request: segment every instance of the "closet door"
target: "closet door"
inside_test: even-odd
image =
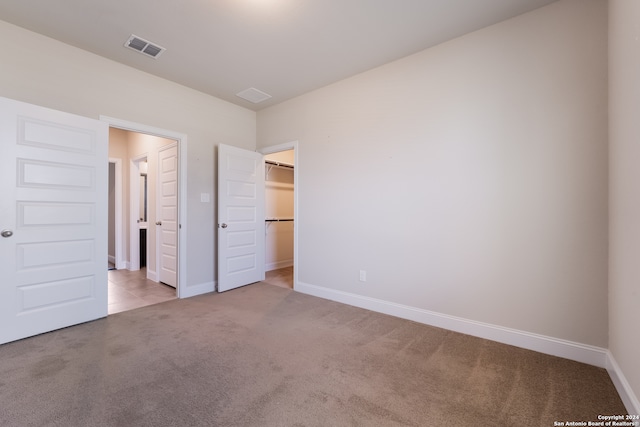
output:
[[[221,144],[218,153],[218,291],[222,292],[265,279],[264,263],[265,259],[265,216],[264,212],[265,200],[264,163],[262,154]]]

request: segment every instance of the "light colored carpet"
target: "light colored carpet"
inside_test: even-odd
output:
[[[297,293],[283,288],[260,283],[221,294],[209,294],[182,300],[175,300],[121,313],[99,320],[0,346],[0,426],[460,426],[552,426],[554,421],[595,420],[598,414],[621,414],[625,410],[605,370],[408,321]]]

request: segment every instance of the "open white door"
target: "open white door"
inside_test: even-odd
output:
[[[218,291],[221,292],[263,280],[265,276],[264,266],[265,260],[265,219],[264,215],[265,203],[264,162],[262,154],[221,144],[218,151]]]
[[[0,180],[2,191],[0,202],[0,275],[0,344],[107,316],[107,254],[108,124],[101,122],[0,97]]]
[[[177,142],[169,145],[161,147],[158,152],[158,204],[156,225],[158,230],[157,237],[159,244],[159,281],[175,288],[177,284],[177,264],[178,220],[177,216],[178,196],[178,157]]]

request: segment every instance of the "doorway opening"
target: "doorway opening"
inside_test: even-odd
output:
[[[217,269],[218,273],[217,291],[222,292],[265,280],[266,276],[265,270],[293,267],[290,275],[293,279],[287,287],[296,288],[298,272],[294,265],[297,259],[298,247],[298,158],[297,142],[296,141],[253,151],[222,144],[218,145],[218,225],[217,247],[218,251]],[[266,214],[266,184],[265,175],[272,172],[274,167],[281,169],[288,169],[293,172],[293,178],[284,179],[284,183],[273,183],[273,187],[281,187],[280,195],[286,194],[294,196],[281,211],[274,205],[274,210]],[[289,237],[288,249],[277,252],[267,261],[267,223],[289,223],[289,228],[278,234],[291,235],[291,224],[293,224],[293,246],[292,250]],[[288,162],[275,160],[266,160],[264,156],[292,150]],[[278,242],[272,244],[277,247]]]
[[[109,124],[109,158],[114,170],[124,166],[124,173],[120,170],[120,183],[113,182],[115,188],[120,188],[120,197],[110,195],[110,202],[114,200],[114,206],[109,208],[115,218],[110,223],[110,232],[109,261],[116,261],[109,265],[115,268],[109,271],[109,314],[186,296],[181,290],[181,284],[185,282],[184,259],[181,255],[186,247],[184,227],[179,219],[186,217],[186,204],[180,194],[186,194],[185,183],[186,135],[111,118],[100,117]],[[111,226],[115,237],[111,240]],[[116,198],[120,203],[119,207],[115,202]]]
[[[296,221],[298,217],[297,200],[297,142],[286,143],[266,148],[260,151],[264,156],[265,168],[265,282],[274,285],[291,289],[295,289],[296,278],[297,227]]]

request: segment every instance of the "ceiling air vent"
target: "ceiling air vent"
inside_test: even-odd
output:
[[[235,95],[253,103],[259,103],[268,99],[272,96],[255,88],[249,88],[238,93]]]
[[[161,47],[150,42],[135,35],[131,35],[124,45],[126,47],[144,54],[153,58],[157,58],[160,54],[166,50],[165,48]]]

